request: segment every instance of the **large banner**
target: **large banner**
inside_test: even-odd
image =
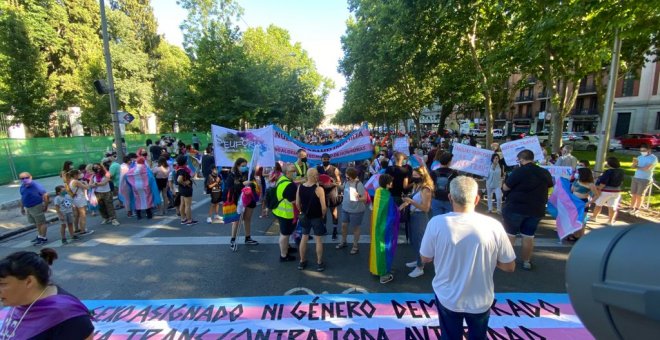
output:
[[[399,152],[404,153],[404,154],[409,156],[410,154],[409,138],[407,136],[405,137],[399,137],[394,139],[393,148],[393,150]]]
[[[297,152],[300,148],[306,150],[308,155],[308,161],[312,164],[320,163],[322,153],[328,153],[331,158],[331,162],[336,164],[368,159],[373,156],[373,147],[371,143],[369,130],[366,125],[354,131],[338,142],[328,145],[319,146],[306,144],[293,138],[277,126],[273,126],[274,136],[275,159],[290,163],[297,161]]]
[[[488,175],[491,162],[491,158],[494,152],[490,150],[457,143],[454,143],[452,150],[453,157],[449,167],[452,169],[469,173],[484,177]]]
[[[212,134],[216,166],[231,167],[238,158],[244,158],[249,164],[253,158],[253,153],[255,150],[259,153],[254,158],[259,160],[255,163],[261,166],[268,167],[274,167],[275,161],[273,142],[273,125],[259,129],[255,129],[244,131],[239,131],[218,126],[212,124]]]
[[[359,294],[304,296],[274,296],[246,298],[167,300],[93,300],[84,302],[96,316],[94,339],[343,339],[440,339],[440,332],[434,295],[430,294],[387,293],[383,294]],[[488,335],[489,339],[593,339],[578,318],[566,294],[498,294],[490,312]]]
[[[528,137],[505,143],[501,145],[501,149],[506,163],[509,166],[513,166],[517,165],[517,156],[519,152],[525,150],[529,150],[533,152],[535,161],[542,161],[544,158],[541,146],[537,136],[532,137]]]

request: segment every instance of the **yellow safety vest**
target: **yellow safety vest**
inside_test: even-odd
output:
[[[287,186],[292,183],[290,179],[283,175],[278,180],[276,184],[276,199],[280,202],[276,208],[271,212],[276,216],[286,219],[293,219],[294,217],[293,203],[284,197],[284,192]]]
[[[294,164],[296,168],[298,176],[301,177],[306,177],[306,175],[308,168],[308,164],[306,163],[302,163],[303,165],[301,168],[298,163],[299,162],[295,162]]]

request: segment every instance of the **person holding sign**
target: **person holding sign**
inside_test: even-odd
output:
[[[365,187],[359,179],[357,170],[350,166],[346,171],[347,182],[343,186],[344,196],[348,198],[342,202],[342,207],[341,220],[342,218],[341,242],[337,244],[336,249],[341,249],[347,247],[347,238],[349,224],[353,229],[353,243],[349,254],[354,255],[359,252],[359,248],[358,244],[360,236],[360,226],[363,220],[364,213],[366,210],[366,204],[367,196]]]
[[[548,189],[554,185],[552,177],[548,171],[534,164],[534,153],[529,150],[523,150],[518,153],[517,157],[520,167],[514,170],[506,180],[503,186],[503,191],[509,191],[503,211],[504,225],[511,244],[515,246],[516,234],[522,234],[522,250],[523,270],[532,270],[531,260],[534,244],[534,236],[540,221],[545,214],[548,197]]]

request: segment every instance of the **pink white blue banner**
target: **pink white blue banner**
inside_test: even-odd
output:
[[[440,335],[435,300],[432,294],[387,293],[383,294],[356,294],[338,295],[257,297],[209,299],[161,300],[90,300],[84,302],[96,317],[94,339],[316,339],[438,339]],[[489,339],[593,339],[578,318],[566,294],[530,294],[498,294],[491,310],[488,334]]]
[[[327,153],[331,156],[331,162],[335,164],[368,159],[373,156],[373,147],[371,143],[370,133],[366,125],[349,134],[338,142],[328,145],[313,145],[307,144],[295,139],[276,126],[272,126],[274,131],[273,140],[276,160],[280,160],[289,163],[297,161],[297,150],[304,149],[307,153],[309,162],[312,164],[320,163],[322,154]]]
[[[549,214],[556,219],[556,223],[557,233],[560,240],[578,231],[582,228],[585,215],[584,210],[586,203],[570,192],[571,184],[567,178],[561,177],[555,177],[555,182],[554,189],[548,200],[547,209]]]

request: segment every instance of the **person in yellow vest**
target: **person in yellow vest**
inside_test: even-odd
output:
[[[279,223],[280,233],[279,243],[280,249],[280,261],[284,262],[297,260],[294,256],[288,254],[290,248],[289,243],[289,236],[293,233],[295,226],[293,222],[294,218],[294,203],[296,200],[297,186],[294,182],[297,176],[297,167],[292,164],[287,166],[286,170],[282,176],[276,181],[276,198],[279,203],[272,212],[277,218]]]
[[[304,183],[306,180],[307,171],[309,168],[307,156],[307,152],[303,149],[299,149],[297,152],[298,160],[294,164],[297,176],[296,183]]]

